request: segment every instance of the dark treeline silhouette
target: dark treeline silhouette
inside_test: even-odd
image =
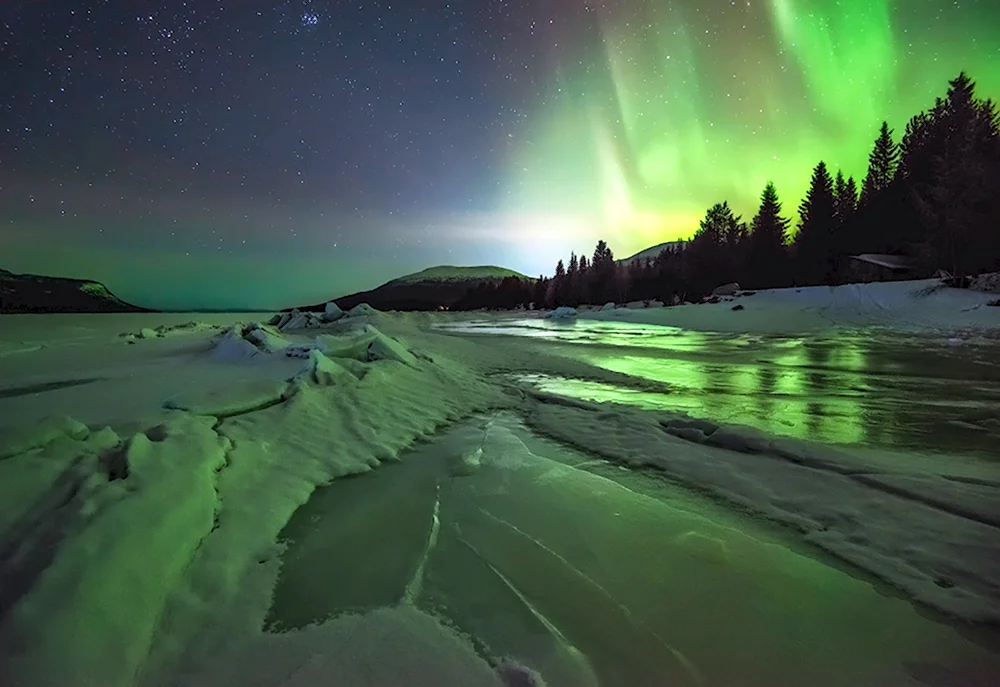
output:
[[[667,304],[702,298],[719,285],[734,282],[751,289],[843,283],[851,277],[852,256],[869,253],[908,257],[916,276],[930,276],[942,269],[959,278],[1000,269],[1000,121],[994,101],[977,98],[974,82],[964,72],[950,82],[945,98],[938,98],[933,107],[910,119],[898,144],[887,121],[882,123],[871,150],[867,172],[859,188],[853,177],[832,174],[823,160],[812,171],[809,188],[799,207],[799,221],[793,236],[773,182],[764,187],[756,215],[746,223],[724,202],[711,206],[691,240],[650,259],[617,263],[605,241],[598,242],[591,259],[571,253],[568,264],[558,261],[553,277],[527,281],[511,278],[478,286],[457,304],[457,309],[570,306],[659,299]]]

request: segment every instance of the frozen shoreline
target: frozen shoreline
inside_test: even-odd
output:
[[[868,327],[884,327],[904,331],[976,331],[1000,329],[1000,308],[986,305],[1000,298],[998,294],[943,287],[937,279],[778,289],[757,291],[754,295],[737,297],[734,301],[648,308],[617,308],[613,310],[587,310],[580,313],[581,318],[606,321],[662,325],[696,330],[753,333],[802,333],[837,327],[853,328]],[[743,305],[743,310],[733,311],[735,305]]]
[[[371,470],[439,427],[488,408],[518,409],[536,429],[569,444],[628,465],[655,466],[680,484],[795,528],[805,540],[863,568],[927,605],[966,621],[1000,622],[1000,513],[1000,472],[987,467],[895,462],[887,456],[855,456],[675,416],[540,397],[492,377],[510,369],[613,377],[613,373],[512,343],[456,337],[427,330],[435,315],[361,312],[319,329],[290,332],[249,328],[171,327],[130,344],[87,321],[55,343],[0,359],[7,385],[25,391],[0,401],[23,414],[8,422],[0,439],[0,494],[6,507],[0,529],[5,559],[0,626],[0,646],[21,648],[0,658],[0,677],[7,684],[168,685],[175,675],[201,673],[230,643],[257,643],[281,560],[276,534],[317,485],[337,477]],[[748,311],[730,312],[728,304],[664,308],[662,312],[704,310],[703,324],[744,315],[760,303],[759,325],[778,310],[780,298],[763,292],[741,299]],[[805,315],[795,323],[827,319],[850,308],[785,303]],[[38,393],[30,388],[70,376],[87,382]],[[615,310],[596,317],[663,317],[652,310]],[[910,292],[892,285],[902,304],[892,312],[912,313]],[[968,310],[985,327],[1000,308]],[[483,667],[469,652],[459,663],[474,674]],[[76,419],[38,423],[43,414],[68,415]],[[937,304],[950,314],[954,298],[946,293]],[[387,614],[385,622],[424,623]],[[456,646],[443,634],[439,646]]]

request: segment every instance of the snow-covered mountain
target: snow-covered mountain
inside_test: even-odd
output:
[[[527,280],[531,278],[512,270],[494,266],[458,266],[444,265],[430,268],[394,279],[374,289],[351,294],[334,300],[341,309],[347,310],[361,303],[367,303],[380,310],[436,310],[450,307],[466,294],[468,290],[486,281],[495,282],[511,276]],[[297,308],[302,311],[322,311],[326,303],[322,303]]]
[[[125,302],[113,294],[104,284],[95,281],[27,274],[15,274],[7,270],[0,269],[0,313],[115,312],[143,312],[148,310]]]

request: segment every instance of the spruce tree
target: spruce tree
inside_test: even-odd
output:
[[[861,196],[861,204],[871,203],[878,194],[886,190],[896,174],[900,158],[900,149],[893,139],[893,132],[888,126],[884,120],[869,157],[869,168],[862,185]]]
[[[767,288],[785,285],[786,277],[786,245],[789,220],[781,216],[782,209],[775,186],[770,180],[763,190],[759,209],[752,221],[749,243],[748,268],[749,284],[752,288]]]
[[[931,177],[924,191],[922,199],[931,222],[928,249],[957,276],[1000,266],[995,221],[1000,215],[1000,203],[995,195],[1000,188],[997,179],[1000,174],[1000,128],[995,107],[991,100],[981,100],[976,97],[974,81],[964,72],[950,82],[946,98],[938,103],[930,116],[938,125],[931,130],[938,137]]]
[[[585,304],[591,301],[590,288],[591,270],[585,255],[579,255],[578,277],[573,296],[574,300],[579,304]]]
[[[591,296],[598,302],[611,300],[615,299],[616,291],[615,286],[616,268],[613,253],[604,240],[599,240],[595,248],[590,265],[591,276],[590,280]]]
[[[800,206],[800,219],[799,230],[795,240],[796,257],[799,268],[799,278],[805,283],[831,283],[836,275],[838,259],[834,239],[836,223],[833,181],[825,163],[821,161],[814,169],[809,189]]]
[[[689,287],[694,294],[703,294],[709,292],[718,285],[736,280],[738,263],[737,254],[744,232],[740,218],[734,215],[727,202],[714,204],[707,212],[692,240],[683,254]]]
[[[858,202],[859,202],[858,189],[856,182],[853,176],[849,176],[846,185],[846,196],[849,203],[848,207],[849,213],[853,214],[857,210]]]

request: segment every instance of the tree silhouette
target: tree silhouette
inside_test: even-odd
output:
[[[945,266],[959,275],[1000,266],[1000,241],[997,236],[996,220],[1000,218],[1000,133],[996,109],[992,101],[977,99],[973,80],[963,72],[950,82],[946,97],[938,100],[930,111],[921,113],[910,120],[902,146],[902,177],[911,193],[922,220],[925,233],[921,254],[927,267]]]
[[[599,240],[595,248],[589,269],[590,276],[589,283],[591,296],[598,302],[604,302],[615,299],[617,295],[616,274],[616,265],[612,251],[604,240]]]
[[[738,263],[736,254],[746,236],[745,226],[741,223],[740,218],[734,215],[726,201],[712,206],[707,212],[689,246],[684,252],[687,284],[691,292],[697,294],[709,293],[715,286],[735,280],[738,276],[736,270]]]
[[[794,242],[799,279],[803,283],[811,283],[832,282],[836,276],[838,257],[835,252],[835,236],[836,222],[833,183],[825,163],[821,161],[814,169],[809,189],[800,206],[800,219],[799,230]]]
[[[886,190],[896,175],[900,157],[900,148],[894,141],[892,136],[893,132],[889,127],[887,122],[883,121],[879,133],[869,157],[869,168],[862,184],[861,197],[861,203],[866,204],[870,202],[880,193]]]
[[[781,216],[781,205],[774,183],[769,181],[762,192],[759,209],[752,221],[749,241],[748,262],[748,285],[753,288],[767,288],[785,284],[787,278],[787,252],[786,248],[789,220]]]

